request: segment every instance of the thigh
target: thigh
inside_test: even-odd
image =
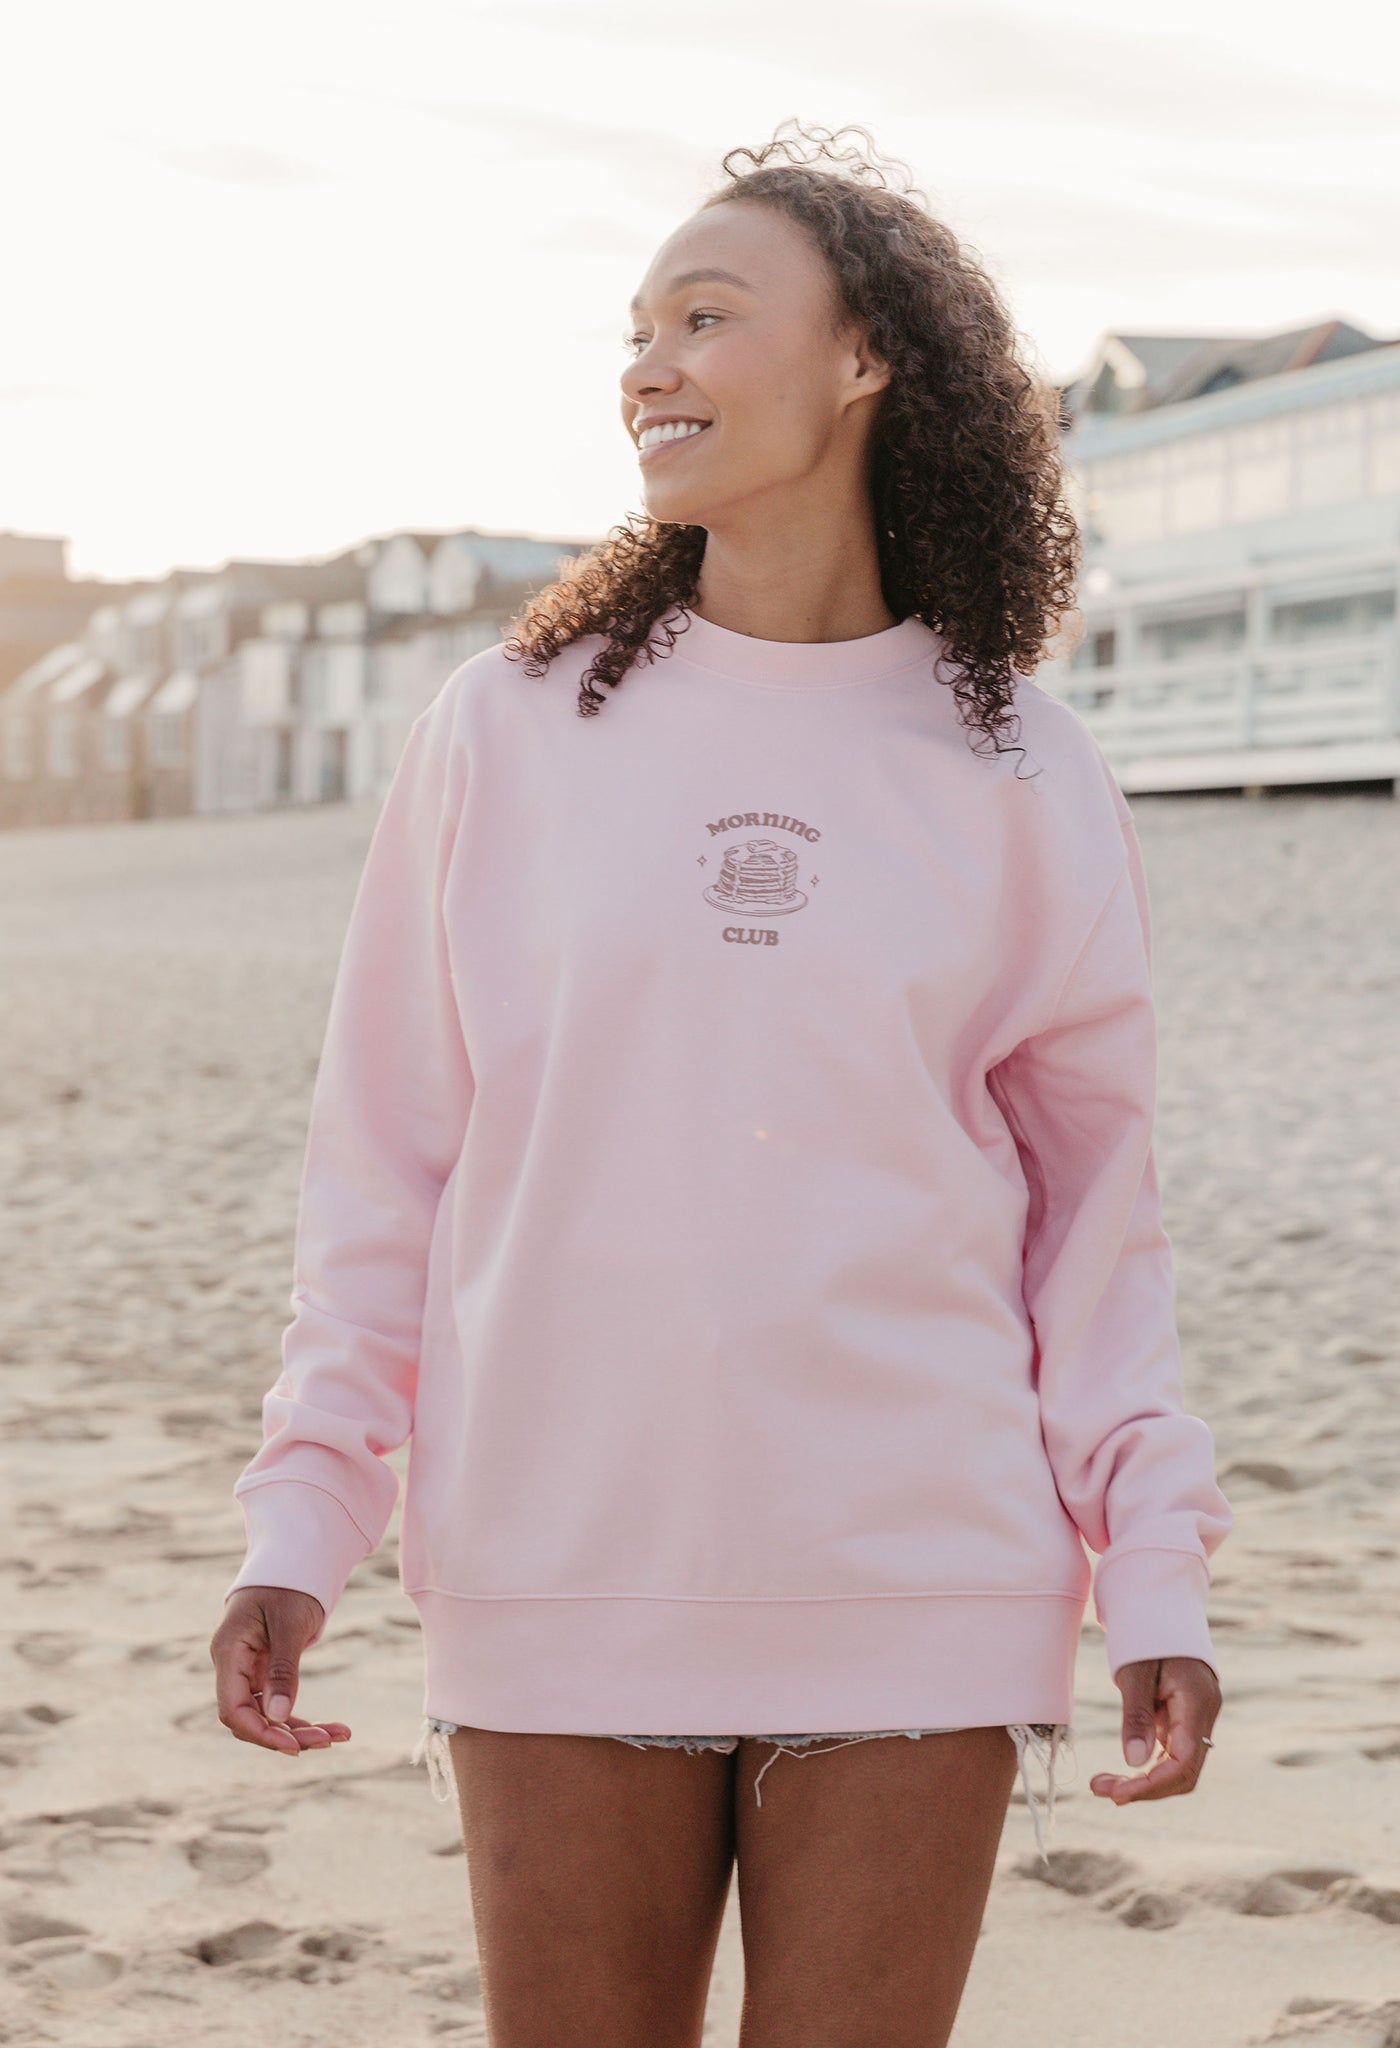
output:
[[[709,1982],[733,1866],[734,1754],[632,1747],[606,1737],[507,1733],[462,1726],[449,1738],[460,1803],[487,2027],[496,2048],[694,2048],[700,2041]]]
[[[762,1805],[755,1805],[754,1779],[775,1753],[771,1744],[746,1738],[736,1753],[736,1855],[746,1983],[741,2048],[942,2048],[952,2029],[978,1937],[1017,1768],[1016,1745],[1004,1725],[909,1737],[899,1734],[833,1748],[778,1753],[761,1781]]]

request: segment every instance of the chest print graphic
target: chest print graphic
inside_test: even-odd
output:
[[[754,921],[774,919],[802,910],[811,899],[800,881],[815,889],[819,878],[815,873],[799,876],[799,851],[792,844],[769,833],[754,832],[732,841],[723,849],[718,876],[701,891],[708,904],[731,917]],[[802,842],[816,842],[821,836],[820,829],[781,813],[734,813],[707,824],[711,837],[756,827],[770,827],[796,836]],[[727,942],[777,945],[780,932],[751,922],[725,925],[722,935]],[[716,855],[700,854],[697,862],[703,868],[711,865]]]

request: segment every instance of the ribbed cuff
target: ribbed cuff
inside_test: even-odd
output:
[[[373,1547],[336,1497],[316,1485],[304,1481],[283,1479],[260,1482],[238,1493],[247,1532],[247,1552],[241,1569],[224,1594],[225,1604],[233,1592],[245,1585],[279,1587],[305,1592],[318,1599],[324,1611],[323,1620],[305,1647],[318,1642],[353,1570]]]
[[[1111,1676],[1124,1664],[1173,1656],[1196,1657],[1208,1664],[1220,1680],[1220,1672],[1208,1630],[1207,1603],[1210,1582],[1208,1566],[1198,1554],[1182,1550],[1144,1548],[1101,1558],[1095,1580],[1095,1613],[1105,1630],[1107,1657]]]

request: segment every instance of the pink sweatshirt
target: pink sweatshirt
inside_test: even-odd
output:
[[[593,718],[576,714],[577,681],[600,640],[580,640],[535,679],[497,645],[459,665],[413,726],[373,834],[341,958],[311,1110],[282,1373],[264,1401],[264,1442],[236,1481],[249,1547],[236,1580],[314,1593],[330,1616],[352,1571],[385,1536],[399,1484],[384,1455],[412,1439],[402,1518],[400,1581],[422,1618],[427,1715],[504,1731],[693,1734],[1071,1722],[1076,1648],[1091,1587],[1110,1665],[1180,1654],[1215,1662],[1207,1627],[1208,1559],[1232,1526],[1207,1425],[1184,1410],[1172,1267],[1153,1160],[1155,1045],[1146,884],[1129,808],[1085,723],[1029,677],[1017,683],[1023,753],[978,754],[934,665],[944,643],[917,619],[850,643],[790,644],[751,639],[677,609],[675,650],[635,665]]]

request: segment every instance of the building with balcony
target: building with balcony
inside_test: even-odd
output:
[[[1400,346],[1336,321],[1282,335],[1250,339],[1107,336],[1085,377],[1063,391],[1069,490],[1084,540],[1077,645],[1041,666],[1036,679],[1074,705],[1097,736],[1125,791],[1248,787],[1385,780],[1400,790],[1400,641],[1397,637],[1397,582],[1400,577]]]

